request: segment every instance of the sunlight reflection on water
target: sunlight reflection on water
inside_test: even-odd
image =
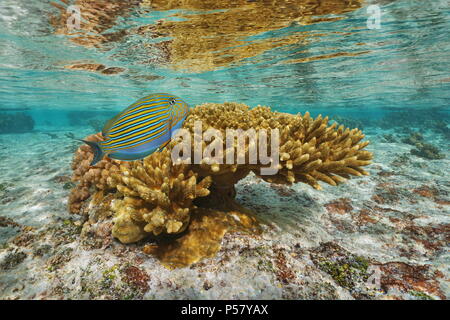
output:
[[[70,32],[65,24],[67,15],[64,2],[43,3],[39,1],[21,1],[3,0],[0,9],[0,85],[1,108],[82,109],[119,110],[138,98],[152,92],[170,91],[183,97],[193,105],[205,102],[239,101],[254,106],[258,104],[269,105],[278,110],[290,112],[336,108],[446,107],[449,97],[448,51],[450,47],[448,34],[450,10],[445,1],[435,1],[424,6],[422,1],[410,0],[369,2],[334,0],[318,1],[279,0],[275,1],[182,1],[154,1],[148,2],[94,1],[76,0],[83,18],[80,31]],[[378,3],[382,13],[380,30],[367,30],[367,5]]]

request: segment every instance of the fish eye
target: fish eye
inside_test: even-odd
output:
[[[171,98],[169,99],[169,103],[172,107],[175,103],[175,99]]]

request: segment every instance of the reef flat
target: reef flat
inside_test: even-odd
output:
[[[254,212],[262,222],[260,234],[228,233],[223,238],[221,248],[215,257],[202,260],[186,268],[167,269],[154,257],[143,252],[142,245],[134,244],[125,245],[112,238],[107,224],[88,235],[81,235],[82,221],[80,216],[69,214],[67,200],[72,186],[70,164],[78,143],[71,138],[72,128],[48,132],[46,127],[39,127],[32,133],[0,135],[0,295],[2,299],[282,299],[446,299],[450,296],[448,264],[450,186],[448,141],[442,136],[427,131],[422,134],[423,141],[439,146],[443,158],[431,160],[410,152],[418,146],[399,138],[395,131],[376,128],[365,128],[366,138],[372,142],[366,149],[375,154],[373,164],[365,168],[371,175],[354,178],[339,186],[322,185],[322,190],[316,190],[306,185],[282,186],[265,182],[252,173],[236,184],[237,201]],[[77,136],[87,136],[93,132],[77,127]]]

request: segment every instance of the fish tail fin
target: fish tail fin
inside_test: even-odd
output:
[[[90,165],[91,166],[95,165],[98,162],[103,159],[104,155],[104,153],[100,146],[98,142],[83,140],[79,140],[90,146],[94,154],[94,157]]]

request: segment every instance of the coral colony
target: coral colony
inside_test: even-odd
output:
[[[94,156],[88,146],[82,146],[76,151],[73,162],[73,181],[76,185],[71,192],[69,200],[69,212],[86,216],[84,232],[101,220],[113,219],[112,235],[123,243],[135,243],[147,238],[155,238],[157,245],[142,243],[144,252],[156,255],[165,266],[172,268],[186,266],[206,257],[214,256],[220,248],[220,242],[226,232],[237,231],[252,233],[260,233],[259,222],[250,210],[242,207],[234,200],[236,193],[234,185],[251,173],[270,183],[281,184],[305,183],[316,189],[321,189],[319,181],[335,186],[354,176],[368,175],[362,167],[371,163],[372,153],[364,150],[368,143],[360,130],[345,128],[336,124],[328,125],[328,118],[311,118],[309,113],[293,115],[271,111],[268,107],[258,107],[251,109],[244,104],[232,103],[216,104],[208,103],[192,108],[180,134],[164,150],[139,161],[125,162],[105,158],[93,167],[88,166]],[[242,143],[243,139],[232,139],[231,144],[227,130],[240,129],[246,132],[249,143]],[[91,141],[100,141],[104,138],[98,133],[85,138]],[[266,132],[257,139],[251,139],[252,129],[255,133]],[[201,146],[200,158],[194,154]],[[277,137],[275,150],[271,143]],[[255,150],[259,151],[260,157],[255,157]]]
[[[0,37],[5,43],[0,50],[0,299],[144,299],[148,300],[209,299],[307,300],[312,299],[448,299],[450,225],[448,211],[450,204],[449,157],[450,127],[449,122],[450,78],[444,67],[449,59],[448,18],[441,1],[283,0],[270,1],[230,0],[78,0],[24,1],[2,0],[0,8]],[[216,309],[192,303],[165,311],[195,315],[264,313],[265,308],[247,310],[240,304]],[[178,113],[171,99],[153,104],[142,98],[120,112],[131,101],[158,92],[171,92],[191,104]]]

